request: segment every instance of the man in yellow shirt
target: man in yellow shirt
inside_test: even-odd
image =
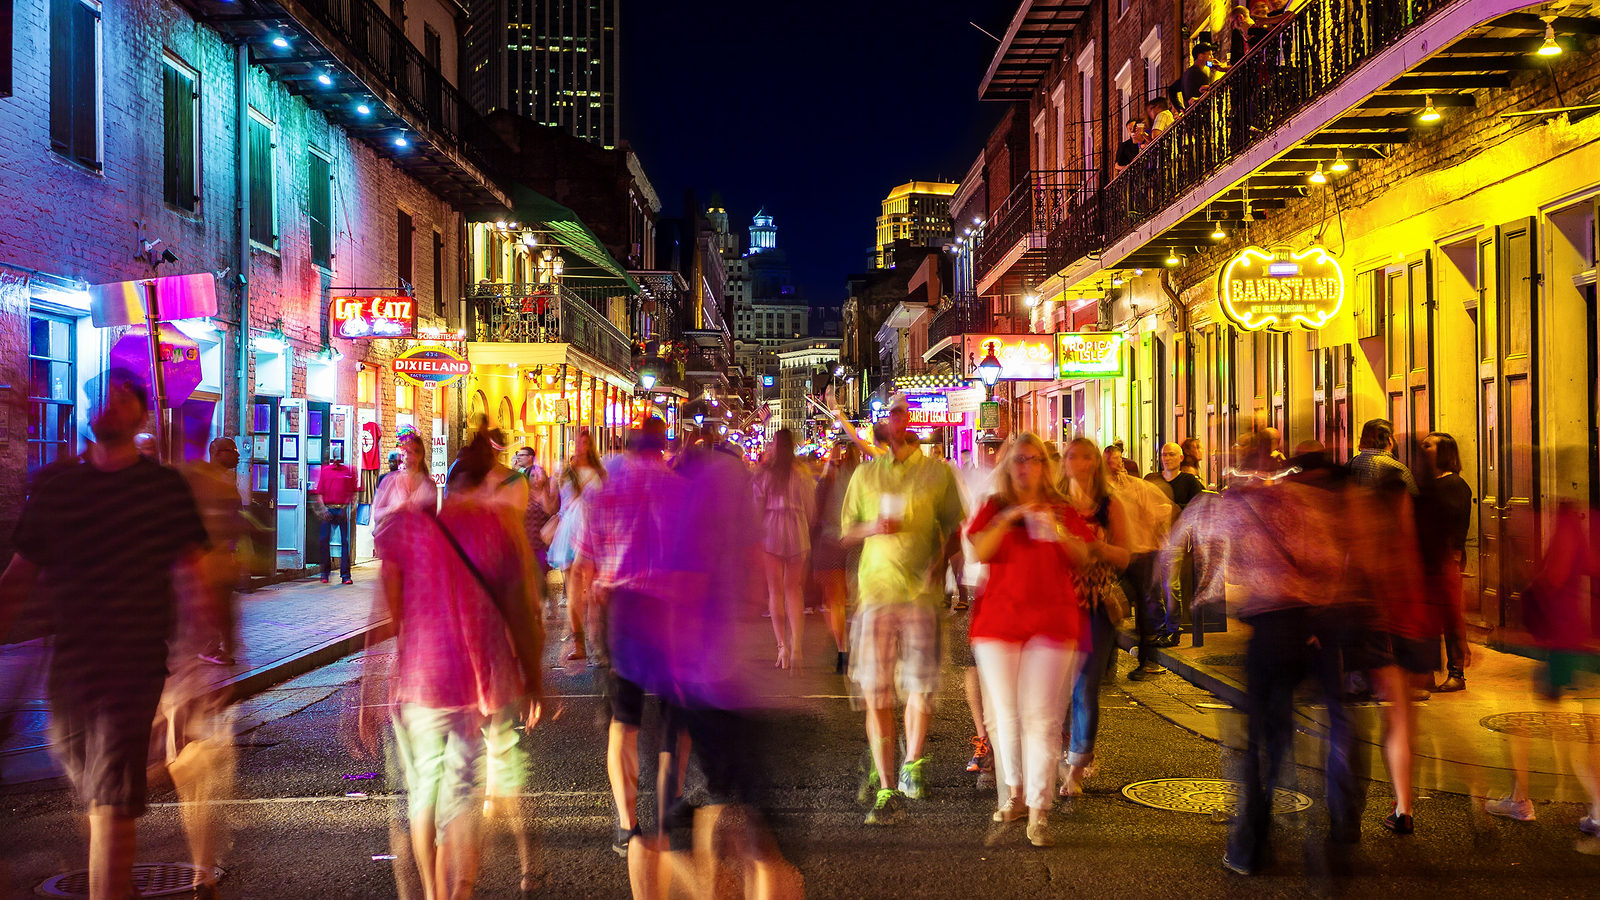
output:
[[[952,537],[961,526],[965,514],[951,467],[924,455],[908,432],[910,417],[905,396],[897,394],[891,401],[886,421],[889,452],[858,468],[846,491],[841,518],[842,543],[862,546],[858,583],[860,603],[851,656],[851,678],[859,687],[867,709],[866,727],[878,789],[866,824],[896,824],[904,817],[904,798],[921,799],[924,793],[922,750],[927,732],[930,696],[937,686],[939,609],[943,599],[943,578]],[[895,731],[894,708],[899,694],[905,695],[906,758],[898,772],[898,790],[893,788]]]

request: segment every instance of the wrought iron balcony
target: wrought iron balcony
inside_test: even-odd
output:
[[[1056,270],[1114,245],[1197,188],[1338,87],[1353,74],[1453,4],[1453,0],[1408,0],[1380,3],[1350,3],[1345,0],[1313,0],[1258,41],[1134,160],[1093,198],[1084,198],[1052,231],[1048,264]],[[1392,128],[1381,116],[1369,115],[1365,123],[1353,122],[1350,128]],[[1422,107],[1423,95],[1410,95],[1417,110]],[[1384,136],[1373,132],[1371,141],[1380,144]]]
[[[930,347],[946,339],[969,333],[982,333],[990,330],[989,302],[970,292],[964,292],[953,296],[936,311],[929,325],[928,341]]]
[[[990,281],[995,269],[1002,265],[1009,266],[1028,253],[1044,249],[1047,235],[1078,196],[1084,193],[1087,182],[1086,173],[1076,170],[1039,170],[1031,172],[1019,182],[990,216],[977,240],[974,255],[975,274],[980,282]]]
[[[630,372],[633,345],[626,335],[577,293],[563,286],[546,284],[484,283],[476,288],[469,305],[472,316],[468,330],[477,342],[568,343],[619,372]]]

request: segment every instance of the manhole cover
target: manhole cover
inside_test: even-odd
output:
[[[1240,788],[1237,782],[1213,779],[1157,779],[1129,784],[1121,791],[1127,798],[1137,803],[1162,810],[1206,814],[1236,810]],[[1280,788],[1275,791],[1274,813],[1281,814],[1300,811],[1309,808],[1312,801],[1307,795]]]
[[[140,897],[191,896],[200,869],[190,864],[178,863],[137,864],[133,868],[133,884]],[[87,869],[55,876],[47,880],[36,889],[37,894],[48,897],[80,898],[89,896]],[[221,880],[223,869],[213,868],[212,880]]]
[[[1600,743],[1600,716],[1574,713],[1557,712],[1528,711],[1496,714],[1481,719],[1479,724],[1490,730],[1511,735],[1544,738],[1569,742]]]
[[[1204,666],[1242,668],[1246,665],[1246,654],[1218,654],[1201,658],[1197,661]]]

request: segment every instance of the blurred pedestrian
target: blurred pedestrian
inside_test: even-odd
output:
[[[1068,749],[1062,759],[1059,793],[1064,797],[1082,796],[1082,782],[1093,774],[1099,715],[1099,687],[1111,661],[1117,626],[1127,613],[1129,602],[1118,581],[1131,558],[1127,548],[1127,517],[1123,506],[1110,487],[1105,458],[1093,440],[1079,436],[1070,442],[1064,455],[1063,491],[1076,514],[1083,520],[1090,560],[1074,571],[1073,588],[1088,621],[1087,658],[1075,681],[1071,697]]]
[[[555,499],[550,490],[551,480],[545,469],[538,463],[536,454],[530,447],[522,446],[514,456],[514,466],[528,485],[527,501],[523,516],[523,526],[538,573],[542,585],[550,568],[547,555],[549,547],[543,536],[543,529],[551,517]]]
[[[965,517],[952,470],[921,453],[909,432],[910,415],[906,396],[897,393],[890,401],[885,433],[890,452],[858,468],[847,490],[841,518],[842,542],[863,547],[859,575],[860,609],[854,629],[850,671],[867,708],[866,726],[873,766],[863,782],[863,794],[871,796],[876,783],[876,798],[866,824],[896,824],[904,818],[904,799],[921,799],[925,796],[924,747],[938,672],[938,612],[950,538],[960,527]],[[897,693],[905,697],[905,758],[894,782],[895,708]]]
[[[1458,444],[1450,434],[1432,431],[1420,443],[1422,465],[1416,478],[1419,489],[1417,508],[1419,545],[1428,589],[1458,612],[1448,618],[1444,637],[1446,678],[1432,689],[1438,693],[1466,690],[1465,668],[1470,660],[1470,645],[1466,638],[1464,617],[1459,612],[1462,601],[1462,574],[1465,564],[1466,543],[1474,501],[1473,490],[1461,476],[1462,463]]]
[[[997,468],[997,489],[976,512],[966,528],[975,556],[989,565],[988,576],[979,592],[970,632],[995,747],[1006,782],[1006,797],[992,817],[998,823],[1028,818],[1026,837],[1036,847],[1053,845],[1047,816],[1053,805],[1067,686],[1074,678],[1083,658],[1078,646],[1085,620],[1072,589],[1071,573],[1089,560],[1087,545],[1062,523],[1077,516],[1055,483],[1044,444],[1031,432],[1014,435]]]
[[[1207,483],[1205,472],[1208,468],[1204,465],[1203,446],[1199,438],[1190,436],[1183,441],[1180,446],[1183,452],[1183,459],[1179,470],[1196,476],[1203,486]]]
[[[1205,486],[1193,472],[1185,470],[1186,456],[1181,444],[1167,442],[1159,451],[1160,468],[1146,476],[1146,480],[1157,487],[1173,505],[1173,522],[1177,519],[1194,499],[1204,492]],[[1186,588],[1192,585],[1192,556],[1185,554],[1177,560],[1175,569],[1170,573],[1156,568],[1155,577],[1167,580],[1170,590],[1153,592],[1153,597],[1159,598],[1164,594],[1165,602],[1157,605],[1165,611],[1155,628],[1154,647],[1172,647],[1177,645],[1182,628],[1182,611],[1189,598]]]
[[[848,670],[848,647],[847,608],[850,578],[849,565],[856,553],[845,548],[841,540],[840,523],[845,491],[860,461],[858,449],[845,439],[833,443],[827,466],[817,482],[814,509],[811,566],[822,592],[829,628],[836,647],[835,674],[844,675]]]
[[[964,693],[975,733],[971,740],[973,754],[967,763],[967,772],[975,775],[979,790],[996,783],[996,762],[988,726],[981,682],[970,638],[972,615],[969,611],[954,621],[959,632],[951,640],[952,662],[962,669]],[[968,464],[958,471],[958,482],[964,509],[976,509],[983,505],[996,489],[997,462],[1002,444],[997,441],[980,441],[969,456]],[[965,565],[957,574],[963,584],[975,590],[987,577],[987,564],[968,552],[964,557]],[[1051,464],[1051,474],[1059,471],[1058,464]]]
[[[359,480],[354,470],[344,464],[341,449],[331,450],[329,461],[323,465],[314,488],[314,512],[320,520],[319,539],[321,554],[321,583],[329,583],[332,565],[332,539],[335,529],[339,532],[341,540],[340,575],[342,585],[351,585],[352,537],[350,506],[359,488]]]
[[[604,484],[606,475],[588,428],[580,428],[575,441],[575,450],[558,477],[558,502],[553,516],[556,523],[553,528],[547,527],[550,535],[547,559],[551,567],[563,573],[563,589],[566,597],[573,648],[565,657],[569,662],[587,658],[586,637],[589,586],[584,582],[582,574],[573,572],[576,536],[581,531],[590,494]]]
[[[396,746],[405,776],[412,849],[426,899],[464,897],[472,894],[479,866],[481,810],[509,820],[518,842],[522,891],[534,889],[539,877],[521,797],[528,761],[518,745],[517,722],[532,728],[541,716],[543,629],[533,611],[539,606],[538,586],[529,579],[526,547],[481,489],[493,466],[493,449],[481,433],[462,452],[451,471],[439,511],[399,508],[381,540],[383,598],[396,629],[394,664],[388,675],[389,699]],[[362,734],[371,746],[376,719],[363,711]]]
[[[400,467],[385,475],[379,482],[374,495],[371,517],[375,546],[387,529],[395,513],[407,509],[430,512],[438,505],[438,488],[425,467],[424,445],[419,435],[414,432],[407,432],[399,437],[397,452],[400,458]]]
[[[148,395],[138,377],[118,368],[105,374],[103,393],[90,421],[95,440],[81,457],[41,470],[25,501],[12,537],[15,552],[0,581],[0,635],[7,633],[16,610],[38,583],[51,614],[54,639],[48,681],[53,744],[79,801],[88,809],[88,892],[93,900],[120,900],[135,895],[132,872],[136,846],[136,823],[147,808],[146,772],[154,722],[167,673],[168,641],[175,619],[174,566],[196,564],[208,538],[192,492],[181,475],[140,454],[132,439],[149,414]]]
[[[681,564],[671,553],[683,499],[683,480],[664,464],[665,423],[653,417],[644,422],[604,483],[597,482],[588,492],[582,527],[575,534],[573,575],[592,587],[599,620],[604,622],[609,667],[605,694],[611,703],[606,766],[619,818],[611,849],[627,858],[630,846],[640,835],[637,813],[639,770],[638,742],[647,684],[660,691],[668,633],[664,630],[675,588],[673,574]]]
[[[208,446],[208,459],[186,467],[184,473],[197,501],[207,533],[209,548],[201,559],[198,569],[199,607],[196,611],[208,634],[199,650],[199,659],[210,664],[228,666],[234,664],[238,641],[235,591],[240,573],[237,545],[246,533],[242,499],[238,487],[237,469],[240,459],[237,447],[231,438],[216,438]]]
[[[1122,574],[1124,592],[1134,607],[1139,665],[1128,675],[1130,680],[1142,681],[1167,671],[1158,664],[1155,653],[1158,624],[1165,619],[1163,612],[1166,590],[1157,591],[1154,563],[1157,554],[1172,524],[1175,507],[1163,492],[1150,483],[1128,472],[1122,464],[1125,458],[1120,447],[1112,446],[1105,450],[1109,484],[1118,497],[1125,514],[1125,546],[1129,553],[1129,561]]]
[[[771,622],[777,643],[776,668],[788,669],[799,667],[803,653],[804,623],[804,601],[803,578],[810,546],[810,526],[814,511],[815,487],[796,463],[793,432],[786,428],[778,431],[754,482],[758,506],[762,510],[764,531],[763,548]]]

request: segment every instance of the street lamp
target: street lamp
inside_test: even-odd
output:
[[[986,346],[987,354],[976,367],[979,377],[985,386],[988,393],[992,396],[993,387],[1001,375],[1002,365],[996,356],[994,350],[995,346],[994,342],[989,342]]]
[[[646,391],[652,390],[658,381],[658,374],[656,366],[655,359],[651,358],[642,366],[639,375],[639,384]]]

